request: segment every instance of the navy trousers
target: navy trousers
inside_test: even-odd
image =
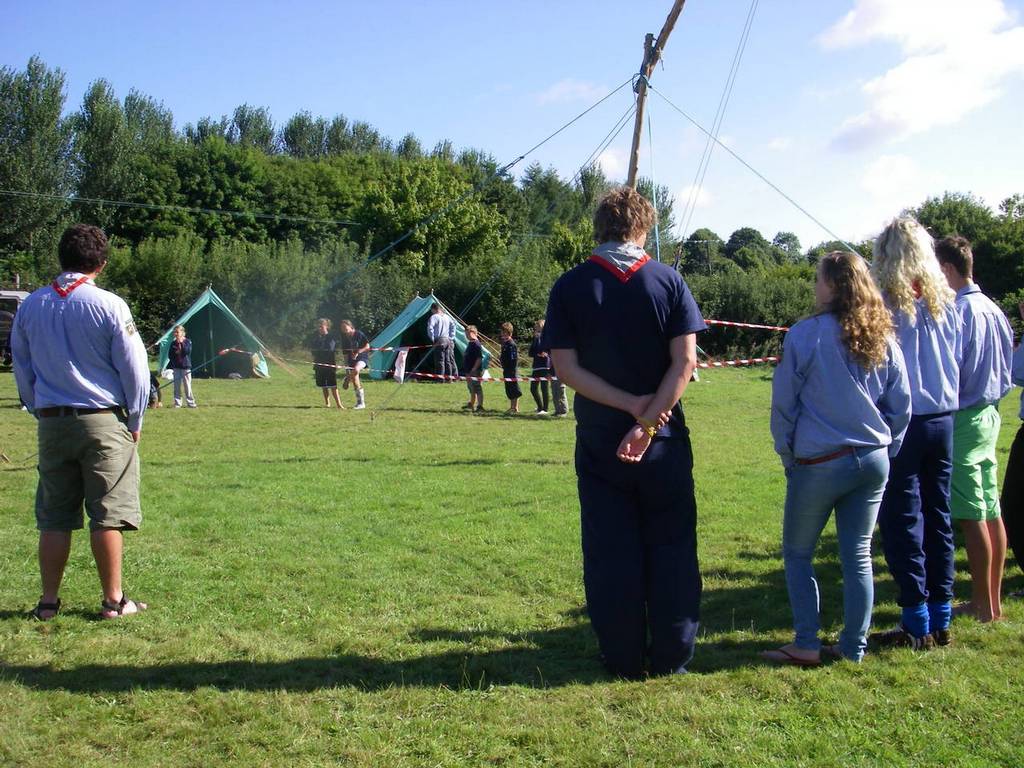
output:
[[[954,576],[954,541],[949,508],[952,450],[953,417],[951,413],[912,416],[900,453],[891,460],[889,476],[878,517],[885,558],[898,589],[898,604],[902,607],[913,607],[928,603],[947,603],[952,601]]]
[[[683,672],[694,651],[702,586],[696,548],[696,508],[692,470],[692,453],[688,434],[654,440],[640,464],[625,464],[617,459],[614,452],[622,436],[591,432],[577,429],[576,464],[581,512],[584,581],[588,611],[606,667],[614,674],[629,678],[641,677],[645,670],[653,675]]]
[[[1022,423],[1011,446],[1004,472],[1004,480],[1001,497],[1001,511],[1010,547],[1016,560],[1018,567],[1024,570],[1024,423]]]

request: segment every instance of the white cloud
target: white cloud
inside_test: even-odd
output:
[[[895,217],[905,208],[916,205],[935,189],[942,179],[936,172],[923,169],[910,156],[899,154],[886,154],[878,157],[866,167],[860,179],[860,186],[866,194],[864,200],[867,220],[877,220],[879,224]]]
[[[602,152],[597,159],[597,161],[606,177],[610,179],[617,179],[626,177],[628,169],[628,156],[626,152],[620,150],[609,148]]]
[[[786,136],[772,138],[766,145],[770,151],[781,152],[790,149],[793,145],[793,138]]]
[[[898,43],[905,57],[887,72],[866,81],[860,89],[867,102],[866,109],[844,121],[832,141],[838,149],[854,150],[922,133],[936,126],[956,124],[969,113],[1001,97],[1003,83],[1012,76],[1024,76],[1024,25],[1003,29],[1013,18],[1001,0],[973,0],[969,4],[958,0],[855,0],[855,8],[818,38],[827,49],[846,48],[881,41]]]
[[[711,205],[714,201],[713,197],[706,187],[695,188],[691,183],[679,190],[675,197],[675,209],[682,210],[691,204],[691,198],[693,208],[702,208]],[[696,189],[696,196],[694,200],[694,193]]]
[[[594,101],[607,93],[607,89],[597,84],[568,78],[555,83],[540,93],[536,95],[536,102],[541,105],[553,103],[559,103],[579,101]]]

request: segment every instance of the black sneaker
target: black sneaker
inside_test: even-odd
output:
[[[936,645],[938,646],[945,647],[952,644],[952,637],[950,628],[936,630],[931,633]]]
[[[892,629],[873,633],[868,638],[869,642],[880,648],[908,648],[922,651],[929,650],[935,647],[935,640],[930,633],[922,637],[917,637],[911,634],[902,624]]]

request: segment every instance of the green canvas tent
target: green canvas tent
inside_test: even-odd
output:
[[[432,293],[424,297],[416,296],[389,325],[371,340],[371,347],[393,347],[397,349],[372,352],[369,365],[371,378],[382,379],[393,369],[398,347],[413,347],[431,345],[426,331],[432,304],[437,302],[445,313],[454,320],[456,326],[455,355],[457,364],[462,371],[463,356],[467,343],[464,326]],[[435,369],[431,362],[422,360],[433,351],[424,348],[409,350],[405,371],[410,372],[415,370],[430,373]],[[486,369],[491,357],[490,351],[483,349],[483,368]]]
[[[196,300],[186,312],[181,315],[159,340],[159,371],[167,367],[174,326],[181,325],[185,327],[187,336],[192,342],[193,375],[200,377],[225,377],[236,374],[244,378],[255,376],[269,378],[269,370],[263,354],[265,346],[236,316],[209,286]]]

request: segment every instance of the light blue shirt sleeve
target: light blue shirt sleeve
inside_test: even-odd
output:
[[[898,454],[911,418],[911,395],[904,357],[899,347],[894,341],[889,346],[889,353],[887,378],[882,395],[877,403],[881,416],[889,427],[891,441],[888,453],[891,458]]]
[[[1012,331],[1004,314],[990,299],[983,294],[977,285],[971,284],[957,292],[957,304],[962,320],[963,351],[960,363],[959,392],[959,409],[964,409],[982,405],[996,404],[1011,388]]]
[[[790,333],[784,338],[782,358],[773,373],[770,424],[775,450],[779,455],[784,467],[788,468],[792,466],[794,461],[793,448],[795,428],[799,412],[799,394],[806,378],[802,369],[806,362],[800,359],[799,349],[794,342],[794,336]]]
[[[128,307],[123,301],[119,300],[113,308],[113,318],[114,326],[111,331],[111,362],[118,374],[125,396],[128,415],[127,427],[131,432],[140,431],[149,396],[149,370],[146,352]]]
[[[449,317],[448,322],[447,334],[448,338],[454,341],[456,339],[457,325],[454,319]]]
[[[12,366],[20,399],[31,413],[35,411],[35,388],[36,378],[32,363],[30,347],[20,320],[25,315],[16,313],[11,335]]]
[[[432,343],[437,341],[440,336],[440,331],[441,313],[432,314],[430,318],[428,319],[427,328],[428,337]]]

